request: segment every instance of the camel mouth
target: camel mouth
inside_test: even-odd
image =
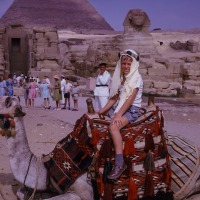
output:
[[[16,107],[14,114],[14,117],[24,117],[26,114],[22,111],[22,107],[21,106],[17,106],[19,107]]]

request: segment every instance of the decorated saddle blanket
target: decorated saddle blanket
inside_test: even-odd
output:
[[[70,134],[58,143],[55,148],[50,154],[46,155],[48,159],[45,163],[45,165],[48,169],[51,181],[56,189],[61,193],[65,192],[79,176],[86,172],[91,163],[95,170],[95,179],[98,190],[97,195],[102,198],[107,199],[117,199],[123,197],[127,197],[130,199],[138,199],[149,196],[151,197],[160,192],[165,194],[170,188],[171,171],[169,163],[169,155],[167,151],[164,133],[162,128],[163,120],[161,111],[158,108],[150,114],[134,124],[130,124],[121,130],[124,147],[124,155],[128,168],[119,179],[114,182],[110,182],[107,178],[107,174],[114,163],[114,156],[115,154],[111,137],[108,130],[109,120],[90,117],[88,115],[84,115],[77,121],[73,130]]]
[[[168,149],[167,151],[166,141],[163,129],[164,120],[161,112],[158,108],[140,121],[132,124],[129,124],[121,130],[121,133],[123,141],[123,153],[125,161],[128,166],[127,170],[118,179],[113,182],[107,179],[107,175],[110,171],[114,163],[115,152],[108,129],[109,121],[100,119],[92,119],[91,131],[93,139],[93,144],[95,148],[96,158],[95,167],[98,192],[100,198],[107,199],[123,199],[134,200],[146,198],[151,198],[161,196],[158,198],[163,199],[167,198],[169,199],[173,199],[173,195],[171,191],[171,172]]]
[[[44,156],[45,165],[48,170],[50,178],[50,182],[52,183],[54,188],[60,193],[65,193],[67,190],[74,182],[79,176],[86,172],[91,163],[93,159],[94,153],[94,148],[91,142],[91,138],[88,136],[87,127],[87,122],[88,118],[87,115],[83,115],[79,120],[77,120],[74,128],[72,132],[66,137],[61,140],[55,147],[53,151],[49,154]]]

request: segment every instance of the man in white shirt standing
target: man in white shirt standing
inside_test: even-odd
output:
[[[109,95],[109,84],[111,80],[111,78],[110,73],[106,70],[107,64],[105,63],[101,63],[99,64],[100,72],[96,80],[96,86],[94,90],[95,101],[95,105],[96,111],[97,111],[104,107],[108,101]]]
[[[70,111],[70,95],[72,88],[72,84],[70,82],[69,78],[64,79],[66,80],[66,82],[64,86],[64,97],[65,101],[64,106],[62,109],[66,109],[66,105],[68,104],[68,108]]]
[[[61,103],[62,105],[65,104],[65,100],[64,96],[65,90],[65,86],[66,82],[65,77],[64,75],[61,75],[61,86],[62,98]]]

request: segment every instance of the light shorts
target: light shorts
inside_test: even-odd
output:
[[[126,112],[125,112],[123,116],[125,116],[128,120],[129,122],[133,122],[137,120],[141,115],[141,113],[140,108],[133,105],[132,104]],[[117,106],[118,105],[114,105],[108,112],[110,117],[112,118],[112,117]]]

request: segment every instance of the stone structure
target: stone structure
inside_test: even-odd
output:
[[[197,42],[193,40],[189,40],[185,42],[178,41],[174,42],[172,42],[169,44],[171,48],[175,49],[176,50],[188,50],[192,52],[192,53],[196,53],[196,52],[200,51],[200,49],[199,42]]]
[[[20,24],[26,27],[27,25],[33,27],[35,26],[40,27],[56,27],[56,29],[65,29],[73,31],[79,33],[100,33],[108,31],[113,31],[113,29],[105,20],[94,8],[87,0],[58,0],[60,1],[54,0],[15,0],[5,14],[1,18],[0,22],[5,25],[16,24]]]
[[[129,11],[124,21],[124,33],[106,31],[102,34],[96,34],[97,24],[93,29],[88,25],[89,32],[85,33],[86,29],[80,26],[79,30],[75,33],[77,26],[74,30],[69,24],[70,29],[61,29],[51,26],[37,26],[18,24],[11,20],[12,23],[9,26],[9,19],[4,16],[2,21],[7,23],[0,30],[0,74],[6,74],[15,72],[19,73],[22,72],[41,77],[46,74],[50,77],[56,74],[63,74],[67,76],[77,76],[87,78],[88,82],[87,87],[93,87],[91,81],[96,77],[98,68],[97,67],[100,62],[108,62],[108,70],[112,75],[118,58],[118,54],[121,50],[131,48],[137,51],[140,56],[140,71],[143,77],[144,83],[144,93],[154,92],[156,95],[165,96],[180,96],[183,91],[189,91],[194,94],[200,94],[200,54],[197,52],[192,53],[188,51],[189,55],[169,56],[158,53],[157,40],[149,30],[150,20],[144,11],[136,9]],[[162,34],[163,45],[159,48],[165,48],[165,43],[164,38],[166,34]],[[15,4],[21,2],[26,0],[14,0]],[[12,9],[6,13],[14,12],[13,6]],[[89,11],[88,16],[93,15]],[[100,22],[99,27],[103,27]],[[95,34],[91,34],[93,30]],[[186,39],[191,43],[190,39]]]
[[[148,15],[143,10],[139,9],[133,9],[129,11],[123,23],[124,29],[124,34],[131,35],[132,35],[136,32],[145,33],[149,34],[150,21]]]
[[[2,46],[5,48],[0,50],[0,63],[5,65],[0,67],[0,73],[6,75],[10,73],[13,74],[14,72],[18,74],[22,73],[26,74],[30,74],[38,76],[39,72],[41,77],[45,74],[51,75],[51,72],[55,72],[61,71],[60,63],[60,57],[58,37],[57,30],[54,28],[32,28],[32,29],[21,26],[9,26],[4,29],[4,33],[0,35],[3,39],[0,46]]]
[[[59,3],[55,0],[15,0],[8,10],[2,17],[0,21],[0,27],[3,27],[0,33],[0,52],[0,70],[2,74],[15,73],[19,74],[22,73],[27,74],[27,73],[38,76],[42,76],[44,73],[50,76],[56,72],[58,73],[62,73],[61,69],[62,65],[62,59],[60,56],[60,48],[62,51],[62,43],[59,48],[57,29],[58,30],[66,28],[68,30],[83,34],[101,33],[113,32],[112,28],[96,10],[89,4],[87,0],[79,0],[75,1],[69,0],[60,0]]]
[[[157,54],[155,46],[154,46],[152,37],[149,32],[150,22],[148,15],[143,10],[139,9],[131,9],[128,13],[123,23],[124,29],[124,33],[122,37],[122,45],[121,45],[123,49],[133,48],[137,51],[141,53],[139,54],[145,56],[151,54]]]
[[[0,75],[4,75],[6,71],[6,67],[5,56],[5,50],[3,44],[3,38],[4,28],[3,28],[1,29],[0,30]]]

